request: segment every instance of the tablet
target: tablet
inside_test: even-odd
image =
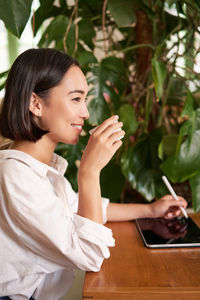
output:
[[[190,217],[187,219],[184,217],[178,217],[173,219],[167,220],[163,218],[159,218],[151,219],[148,218],[144,219],[137,219],[136,224],[144,243],[146,247],[151,248],[165,248],[188,247],[200,247],[200,228],[196,224]]]

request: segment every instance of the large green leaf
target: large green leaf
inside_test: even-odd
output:
[[[94,28],[93,24],[90,20],[84,19],[85,20],[81,20],[78,24],[79,32],[79,39],[83,41],[84,41],[85,44],[89,46],[92,51],[94,49],[94,45],[93,40],[96,34]]]
[[[166,22],[165,27],[166,25],[165,29],[166,35],[173,31],[174,33],[177,32],[180,30],[179,26],[181,26],[181,28],[185,29],[188,25],[189,24],[188,20],[180,15],[179,15],[178,19],[175,15],[168,13],[170,12],[164,12],[165,22]],[[175,32],[174,31],[175,29]]]
[[[93,19],[101,21],[102,17],[102,8],[104,1],[105,0],[100,0],[96,1],[92,0],[80,0],[78,1],[79,11],[79,16],[83,18],[81,19]],[[100,22],[97,24],[101,24]]]
[[[106,167],[102,170],[100,179],[102,196],[108,198],[113,202],[119,201],[125,182],[125,178],[122,174],[120,166],[117,164],[112,160],[105,166]]]
[[[200,167],[200,154],[199,156],[200,150],[200,107],[195,112],[194,110],[193,118],[184,123],[180,131],[181,140],[185,136],[184,142],[178,147],[178,151],[173,155],[169,157],[162,163],[161,168],[173,182],[177,182],[184,181],[199,173]]]
[[[115,110],[119,108],[121,104],[121,98],[119,94],[113,87],[106,84],[105,84],[103,88],[104,95],[105,95],[111,100],[110,102],[111,110]]]
[[[34,25],[34,34],[36,34],[42,23],[47,19],[51,17],[55,17],[54,18],[60,14],[66,14],[67,7],[66,9],[64,9],[53,5],[54,1],[55,0],[40,0],[40,4],[41,4],[37,10],[34,15],[34,22],[32,22]]]
[[[119,73],[120,74],[124,74],[125,72],[125,68],[123,60],[114,56],[111,56],[106,58],[101,61],[101,65],[105,72],[106,72],[106,77],[107,75],[113,84],[115,84],[119,80],[120,82],[120,78],[118,78]]]
[[[89,123],[93,125],[97,125],[101,123],[111,115],[109,114],[111,114],[108,106],[103,96],[99,96],[101,97],[96,97],[90,101],[88,105],[88,109],[90,114]]]
[[[152,61],[152,73],[154,81],[156,94],[159,99],[161,99],[163,92],[163,86],[166,76],[167,72],[166,71],[166,67],[164,63],[165,62],[159,61],[155,58],[153,58]]]
[[[161,168],[173,182],[181,182],[186,180],[195,175],[199,172],[200,168],[200,159],[199,155],[200,151],[200,131],[195,131],[190,141],[188,137],[183,143],[180,148],[180,149],[179,153],[169,157],[162,163]]]
[[[170,87],[168,96],[167,100],[167,104],[170,105],[175,105],[178,107],[179,105],[181,109],[184,101],[185,101],[185,97],[187,96],[188,89],[187,91],[186,85],[183,85],[183,83],[181,79],[177,77],[171,77],[170,80]]]
[[[0,17],[4,22],[6,27],[11,33],[19,38],[21,35],[28,21],[31,11],[32,0],[25,0],[27,1],[21,0],[0,0]]]
[[[129,104],[122,104],[119,109],[118,113],[120,121],[124,122],[123,123],[123,130],[125,131],[126,135],[127,136],[132,134],[136,131],[138,127],[138,123],[137,121],[135,112],[133,108],[134,107]]]
[[[180,149],[182,141],[185,135],[186,136],[187,136],[189,140],[189,144],[191,143],[191,139],[193,134],[196,129],[200,128],[198,111],[196,111],[194,110],[195,106],[195,102],[193,97],[190,91],[188,91],[187,97],[185,101],[183,109],[181,115],[181,117],[187,117],[190,119],[184,123],[180,129],[179,134],[176,151],[176,153],[178,153]]]
[[[159,146],[159,158],[162,159],[166,156],[168,156],[173,155],[176,151],[178,136],[177,134],[173,134],[171,135],[164,135],[162,139],[162,141]]]
[[[63,50],[63,40],[66,30],[69,21],[68,17],[67,17],[60,15],[56,17],[55,17],[46,29],[39,42],[39,47],[48,47],[52,41],[55,41],[56,47],[57,49],[62,50]],[[69,31],[66,41],[68,53],[72,55],[74,49],[75,41],[75,28],[74,24],[72,24]]]
[[[52,41],[58,41],[63,40],[63,39],[67,25],[68,25],[68,18],[63,16],[58,16],[54,18],[47,27],[42,36],[39,42],[39,47],[48,47]]]
[[[2,90],[4,88],[7,77],[9,70],[8,70],[6,71],[5,71],[1,73],[0,74],[0,90]]]
[[[126,78],[124,61],[122,59],[112,56],[111,56],[102,60],[100,64],[100,68],[99,70],[101,75],[103,86],[108,85],[106,86],[110,86],[115,90],[116,90],[118,94],[122,94],[124,91],[125,86],[126,82]]]
[[[195,105],[194,99],[191,92],[188,90],[187,98],[186,99],[184,103],[184,106],[182,111],[181,116],[182,117],[188,116],[189,118],[193,118],[193,114],[195,106],[194,103]]]
[[[133,188],[143,195],[149,202],[156,197],[160,197],[166,193],[166,189],[163,184],[161,179],[162,173],[159,167],[160,163],[160,159],[158,157],[158,145],[160,144],[162,136],[162,129],[156,129],[149,134],[143,137],[133,146],[128,149],[122,156],[121,161],[122,171],[124,175],[130,182]]]
[[[135,4],[138,2],[133,0],[132,1],[128,0],[109,0],[108,3],[108,7],[112,16],[116,22],[119,28],[120,27],[124,27],[131,26],[135,21],[136,23]]]
[[[95,63],[97,63],[97,60],[93,53],[94,52],[85,51],[81,52],[79,55],[78,53],[77,59],[79,63],[81,68],[89,65]]]
[[[193,209],[197,212],[199,212],[200,210],[200,173],[199,173],[194,176],[190,178],[189,182],[191,187],[192,193],[192,199]]]
[[[88,107],[90,114],[90,118],[89,120],[91,124],[99,124],[105,120],[106,118],[110,116],[110,109],[113,103],[115,109],[119,107],[120,97],[119,99],[119,94],[123,89],[123,83],[121,79],[124,73],[124,66],[121,59],[113,57],[109,57],[104,59],[100,62],[98,66],[93,66],[91,69],[92,75],[89,79],[88,82],[92,84],[93,86],[91,93],[89,93],[93,95],[93,100],[90,101]],[[108,95],[109,99],[108,104],[105,100],[104,93]]]

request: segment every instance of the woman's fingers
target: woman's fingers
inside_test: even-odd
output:
[[[113,116],[106,120],[100,125],[91,132],[90,131],[91,135],[88,141],[88,143],[83,153],[81,164],[82,168],[87,165],[87,170],[89,169],[93,171],[98,172],[109,162],[112,157],[122,144],[121,138],[124,136],[125,132],[121,128],[123,124],[120,122],[118,122],[118,116]]]
[[[121,139],[119,140],[118,140],[114,143],[113,148],[114,146],[114,152],[115,152],[121,147],[122,143]]]
[[[100,134],[110,125],[116,122],[118,122],[119,116],[117,115],[115,115],[105,120],[103,123],[96,127],[91,130],[90,129],[90,134],[94,134],[95,133],[96,135]]]
[[[115,143],[119,140],[120,140],[124,137],[125,133],[123,130],[119,129],[119,130],[113,132],[108,138],[111,144]]]
[[[164,200],[169,200],[170,202],[169,201],[170,206],[175,206],[175,207],[179,206],[183,206],[185,209],[187,206],[187,202],[183,197],[179,196],[177,196],[178,198],[178,200],[176,200],[172,197],[174,196],[169,195],[165,195],[165,196],[161,198]]]
[[[178,216],[182,213],[181,212],[180,208],[176,206],[177,207],[171,207],[168,212],[165,213],[165,218],[170,219]]]
[[[176,200],[170,195],[165,195],[163,197],[151,204],[151,206],[153,210],[153,217],[163,217],[167,219],[172,218],[178,216],[181,212],[180,208],[181,206],[185,208],[187,207],[187,201],[182,197],[178,196],[178,200]]]
[[[165,218],[171,218],[176,217],[181,214],[181,210],[180,207],[184,207],[185,208],[187,207],[187,203],[185,199],[182,197],[178,196],[178,200],[176,200],[170,195],[166,195],[166,196],[162,198],[164,198],[169,201],[168,203],[169,207],[165,214]]]
[[[106,143],[106,140],[112,144],[121,139],[124,137],[125,133],[121,128],[124,125],[122,124],[124,123],[116,121],[118,120],[118,116],[112,116],[112,117],[103,122],[102,124],[97,127],[92,129],[90,132],[94,137],[101,137]]]

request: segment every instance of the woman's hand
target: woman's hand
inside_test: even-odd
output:
[[[95,129],[90,137],[87,145],[85,149],[81,160],[80,169],[91,170],[99,173],[106,165],[112,157],[122,144],[121,138],[126,134],[121,128],[123,124],[117,121],[119,117],[115,115],[111,117],[106,120],[100,125]]]
[[[100,172],[104,166],[108,163],[114,154],[119,148],[122,144],[121,138],[124,136],[125,132],[121,130],[122,124],[121,122],[117,122],[119,116],[113,116],[106,120],[94,130],[90,137],[87,145],[83,153],[79,168],[78,175],[79,202],[78,209],[78,214],[84,217],[102,224],[103,223],[102,206],[101,192],[100,185]]]
[[[178,200],[176,200],[170,195],[165,195],[165,196],[156,201],[151,204],[151,210],[152,218],[164,217],[166,219],[170,219],[176,217],[181,214],[180,206],[182,206],[184,208],[188,207],[187,206],[187,203],[185,199],[182,197],[178,196]]]

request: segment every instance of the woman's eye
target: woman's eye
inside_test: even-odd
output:
[[[79,102],[81,98],[80,97],[76,97],[72,99],[72,101]]]
[[[88,100],[87,96],[85,99],[81,98],[82,97],[76,97],[71,99],[73,100],[71,101],[80,102],[82,100],[80,99],[84,100],[85,100],[86,104]]]

